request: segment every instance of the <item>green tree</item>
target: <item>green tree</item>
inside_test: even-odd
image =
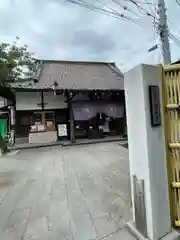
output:
[[[32,76],[33,68],[34,65],[33,62],[32,54],[29,53],[27,45],[20,46],[19,42],[19,38],[17,36],[16,39],[12,44],[0,42],[0,47],[0,96],[2,93],[4,88],[6,87],[10,87],[9,82],[13,82],[18,80],[19,79],[24,79],[29,77]],[[3,152],[7,151],[7,147],[5,142],[0,133],[0,148],[1,148]]]
[[[12,44],[6,43],[0,43],[0,85],[7,85],[9,81],[10,82],[18,80],[20,78],[30,77],[32,73],[33,69],[33,61],[32,54],[29,53],[27,45],[20,46],[19,43],[19,39],[17,36],[16,39]]]

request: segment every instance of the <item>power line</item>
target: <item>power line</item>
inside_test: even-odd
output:
[[[174,25],[172,21],[168,19],[168,25],[172,25],[173,26]],[[176,27],[176,33],[177,31],[180,35],[180,30],[177,28]],[[179,39],[177,35],[176,38],[178,38],[180,41],[180,37]],[[172,32],[171,31],[171,33],[172,33]]]
[[[157,5],[157,4],[150,2],[149,2],[145,0],[145,3],[144,1],[140,1],[136,0],[136,3],[140,4],[153,5]],[[125,0],[125,1],[126,1],[127,0]]]
[[[88,1],[78,0],[66,0],[66,1],[77,5],[83,7],[87,8],[87,9],[95,11],[109,16],[123,20],[127,20],[142,26],[143,22],[139,19],[133,18],[125,15],[112,8],[108,8],[100,7],[96,5],[86,2]],[[100,2],[99,0],[98,2]]]
[[[140,17],[140,15],[138,14],[136,14],[138,13],[132,10],[128,7],[124,5],[118,0],[112,0],[112,2],[116,4],[125,10],[130,12],[134,14],[138,17]]]
[[[180,46],[180,38],[179,38],[174,34],[171,32],[169,32],[168,36],[169,34],[169,36],[174,42],[179,48]]]
[[[102,6],[102,2],[99,0],[95,0],[96,2],[100,4],[100,7],[102,10],[105,6],[105,10],[108,10],[106,11],[110,10],[114,12],[115,14],[119,14],[119,12],[118,12],[113,8],[109,7],[108,8],[106,4],[103,4]]]
[[[119,14],[121,13],[117,13],[114,9],[111,9],[111,11],[104,9],[100,7],[96,6],[92,4],[90,4],[84,1],[78,0],[68,0],[66,1],[74,4],[75,4],[79,6],[84,7],[88,9],[102,13],[106,15],[111,15],[111,17],[115,17],[117,14],[117,17],[122,17],[122,18],[124,17]]]
[[[166,16],[166,12],[164,0],[158,0],[158,3],[154,2],[155,3],[149,2],[148,1],[148,0],[141,1],[143,0],[111,0],[112,4],[115,4],[125,11],[135,15],[137,18],[125,15],[123,14],[125,13],[120,12],[115,8],[105,4],[103,4],[101,0],[95,0],[96,4],[93,3],[87,0],[66,0],[66,1],[96,12],[119,19],[124,20],[130,21],[136,24],[143,26],[143,21],[139,18],[141,17],[140,15],[148,16],[152,18],[153,22],[153,41],[154,43],[155,35],[155,29],[157,26],[157,31],[160,37],[160,38],[162,45],[162,51],[165,65],[166,64],[171,62],[171,59],[169,45],[168,36],[177,40],[178,42],[177,36],[175,36],[171,33],[169,34],[168,32]],[[134,9],[132,10],[131,6],[135,6],[138,12],[134,11]],[[176,0],[176,1],[180,6],[180,0]],[[149,7],[148,8],[148,9],[144,7],[145,6]],[[157,15],[158,13],[159,17],[158,19]]]
[[[129,0],[124,0],[124,4],[122,1],[118,0],[111,0],[112,4],[117,4],[115,5],[121,8],[125,11],[130,13],[136,16],[138,18],[134,18],[130,16],[127,16],[121,12],[119,12],[117,8],[113,7],[113,8],[106,5],[107,4],[101,3],[104,1],[99,0],[95,0],[97,4],[92,4],[92,1],[91,3],[86,0],[65,0],[71,3],[73,3],[79,6],[87,8],[87,9],[95,11],[99,13],[104,14],[111,17],[123,20],[127,20],[132,22],[141,26],[143,26],[143,22],[144,21],[140,20],[141,15],[144,15],[152,17],[153,21],[153,23],[157,23],[158,20],[156,16],[156,13],[153,12],[152,6],[156,6],[158,4],[151,3],[146,0],[144,1],[146,2],[141,1]],[[146,4],[148,6],[150,11],[146,11],[148,10],[146,8],[142,6],[142,4]],[[136,7],[137,11],[131,10],[133,4]],[[129,3],[129,6],[126,4]],[[150,7],[151,4],[151,9]],[[130,6],[131,4],[131,8]]]
[[[180,7],[180,0],[176,0],[177,3]]]
[[[156,16],[156,10],[155,13],[152,7],[152,5],[148,4],[148,1],[146,0],[145,1],[147,4],[149,8],[149,9],[153,16]]]
[[[150,5],[152,6],[159,5],[150,1],[145,0],[143,1],[139,0],[135,0],[135,1],[137,4],[146,5]],[[123,0],[122,1],[126,2],[129,0]]]
[[[110,7],[106,7],[106,4],[103,4],[102,6],[102,2],[100,0],[96,0],[96,1],[98,4],[98,6],[87,1],[81,0],[66,0],[66,1],[88,9],[111,17],[123,20],[127,20],[132,22],[143,27],[143,22],[144,21],[140,20],[140,15],[136,12],[130,9],[130,7],[128,7],[120,2],[119,0],[112,0],[112,3],[116,4],[123,8],[123,10],[125,10],[135,15],[139,18],[134,18],[130,16],[127,16],[115,9]],[[141,1],[130,0],[126,0],[126,4],[128,2],[135,5],[140,13],[141,14],[146,15],[151,17],[156,20],[156,16],[152,13],[149,12],[138,3],[145,3]],[[147,2],[145,4],[149,5],[151,3]]]
[[[141,14],[149,16],[153,18],[155,18],[157,17],[153,14],[149,12],[145,9],[143,9],[145,8],[141,6],[143,5],[140,5],[137,1],[133,0],[125,0],[134,5],[135,5]]]

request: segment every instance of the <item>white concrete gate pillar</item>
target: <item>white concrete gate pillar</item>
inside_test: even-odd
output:
[[[144,180],[144,188],[145,206],[147,233],[147,237],[151,240],[156,240],[160,239],[171,232],[170,210],[169,203],[168,187],[165,144],[162,111],[160,111],[161,119],[161,125],[151,127],[151,120],[149,94],[149,86],[158,86],[160,93],[160,103],[161,101],[161,76],[162,70],[161,66],[140,65],[125,73],[125,87],[126,107],[128,134],[130,168],[132,195],[134,225],[137,226],[137,222],[135,222],[135,200],[134,195],[135,191],[133,185],[133,176],[135,175],[138,180]],[[128,225],[133,228],[131,224]]]

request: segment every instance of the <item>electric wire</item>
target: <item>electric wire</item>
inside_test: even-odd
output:
[[[153,16],[156,16],[156,10],[154,13],[154,10],[150,4],[149,5],[147,0],[144,1],[147,3],[147,4],[149,8],[149,9]]]
[[[140,17],[140,15],[136,12],[132,10],[128,7],[124,5],[118,0],[112,0],[112,2],[116,4],[125,10],[130,12],[131,13],[132,13],[138,17]]]
[[[144,1],[146,2],[142,1],[136,0],[136,3],[141,4],[149,5],[153,6],[154,5],[159,5],[151,2],[149,2],[146,0]],[[123,0],[126,1],[128,0]]]
[[[136,6],[139,11],[141,14],[149,16],[153,18],[155,18],[157,17],[153,14],[149,12],[145,9],[143,9],[145,8],[141,6],[137,1],[133,0],[125,0],[128,2]]]
[[[103,7],[95,5],[86,1],[80,0],[65,0],[67,1],[78,5],[84,7],[88,8],[92,10],[97,10],[102,12],[111,14],[116,15],[117,13],[118,17],[120,13],[116,10],[112,8],[104,9]],[[146,9],[139,4],[140,1],[130,0],[126,0],[126,4],[128,2],[135,5],[140,13],[144,15],[151,16],[152,18],[156,18],[156,16],[153,11],[153,13],[148,12],[147,9]],[[128,11],[134,14],[139,17],[139,16],[136,12],[132,10],[128,7],[124,5],[118,0],[112,0],[112,2],[117,4],[122,7],[123,7],[123,9]],[[102,4],[103,3],[99,0],[95,0],[100,4]],[[136,19],[134,19],[132,20],[138,21],[140,21]],[[146,3],[148,5],[151,3],[147,2]],[[144,3],[146,2],[142,2]]]
[[[91,4],[85,1],[81,0],[65,0],[68,2],[73,3],[79,6],[84,7],[90,10],[96,11],[103,14],[108,15],[112,17],[124,20],[126,20],[130,21],[139,25],[142,25],[143,23],[144,22],[139,19],[134,18],[124,15],[124,14],[117,11],[111,8],[112,9],[107,9],[106,7],[106,9],[93,4]]]
[[[170,34],[168,34],[171,39],[174,40],[174,43],[177,43],[180,48],[180,38],[177,37],[174,33],[170,32],[168,33]]]
[[[180,0],[176,0],[176,2],[180,7]]]
[[[154,20],[152,21],[153,27],[153,46],[155,43],[156,35],[160,30],[159,20],[157,17],[157,9],[158,3],[157,5],[156,0],[154,0],[154,3],[150,2],[148,2],[148,0],[143,1],[137,0],[124,0],[123,4],[122,1],[118,0],[111,0],[113,4],[115,4],[120,7],[127,12],[129,12],[135,15],[138,19],[133,17],[127,16],[115,9],[104,4],[99,0],[95,1],[99,4],[97,5],[88,2],[84,0],[65,0],[68,2],[73,3],[79,6],[84,7],[90,10],[98,12],[117,19],[125,20],[130,21],[136,24],[143,26],[143,21],[138,18],[140,18],[140,15],[145,15],[150,17]],[[173,33],[169,31],[168,35],[179,47],[180,45],[180,38]],[[138,12],[138,13],[135,11],[130,8],[132,7],[127,6],[127,2],[132,5],[133,5],[137,8]],[[180,0],[176,0],[177,4],[180,5]],[[143,6],[143,5],[148,6],[148,10]]]

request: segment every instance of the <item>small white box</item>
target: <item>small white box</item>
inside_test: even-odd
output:
[[[45,130],[45,126],[42,124],[40,125],[38,125],[38,131],[44,131]]]
[[[36,125],[32,125],[31,127],[31,131],[35,132],[36,130],[37,132],[37,126]]]

